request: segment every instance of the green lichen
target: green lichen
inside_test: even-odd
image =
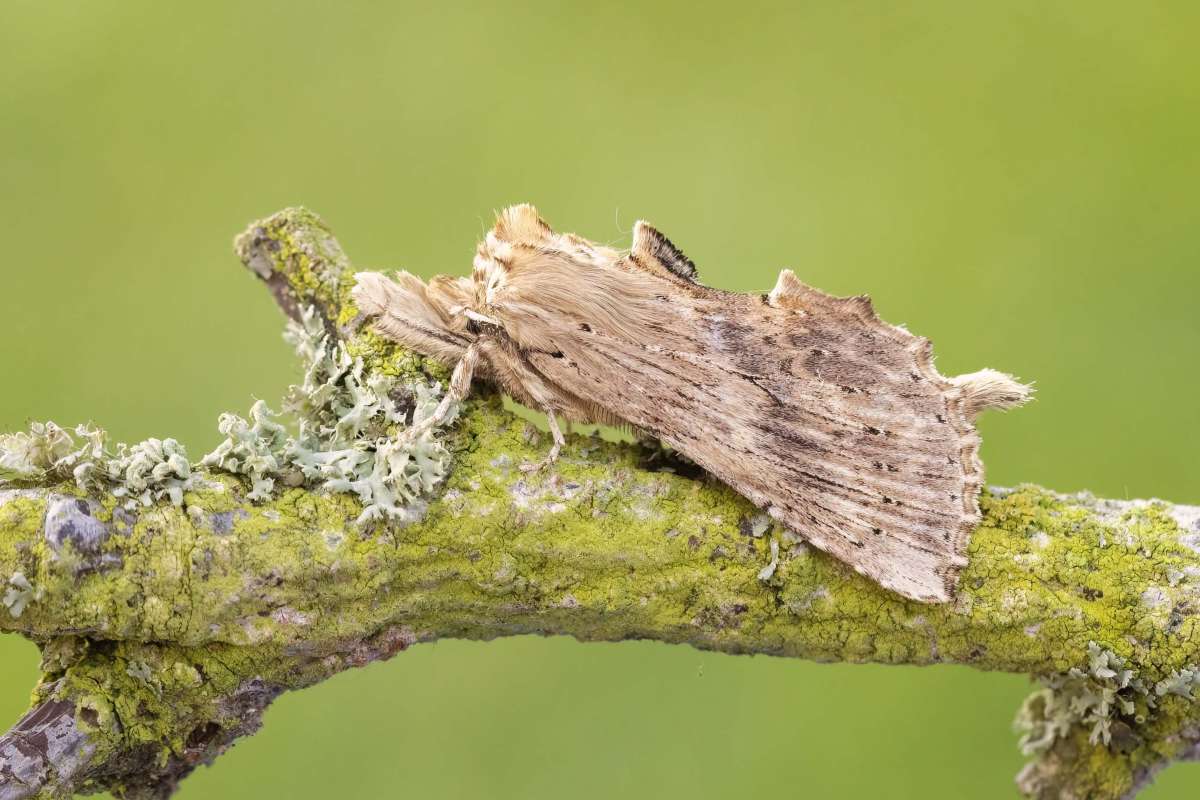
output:
[[[187,750],[190,737],[210,726],[231,726],[239,723],[223,701],[243,683],[254,678],[258,666],[262,681],[274,678],[278,658],[265,651],[241,652],[233,648],[215,646],[200,650],[161,644],[118,643],[83,648],[69,654],[69,661],[60,669],[44,673],[42,687],[51,691],[50,697],[69,697],[76,704],[78,725],[89,732],[98,752],[92,757],[101,763],[115,753],[149,751],[151,763],[162,766],[172,757],[179,757]]]
[[[380,336],[370,329],[362,329],[346,345],[347,351],[352,358],[362,361],[365,370],[370,374],[388,375],[403,383],[414,382],[434,382],[445,384],[450,378],[451,368],[435,360],[415,354],[414,352]],[[353,305],[347,310],[355,311]]]
[[[292,295],[306,305],[316,305],[329,310],[331,316],[336,316],[336,310],[349,289],[345,284],[350,271],[348,261],[329,229],[319,216],[306,208],[290,208],[254,225],[235,240],[235,248],[244,262],[266,280],[270,274],[280,275],[287,281]]]
[[[5,502],[0,502],[0,575],[8,575],[19,570],[27,576],[35,574],[33,554],[42,539],[42,524],[46,516],[47,504],[45,498],[30,491],[28,495],[18,494]]]
[[[985,520],[976,533],[957,603],[926,607],[891,595],[785,531],[763,529],[760,511],[719,483],[646,469],[646,450],[574,436],[553,468],[526,474],[520,466],[541,461],[549,440],[491,398],[473,402],[443,442],[456,461],[444,484],[429,496],[425,518],[406,527],[354,524],[365,508],[358,495],[282,485],[264,503],[247,503],[253,487],[219,474],[200,472],[181,509],[166,503],[141,509],[128,532],[105,545],[121,564],[119,574],[76,575],[65,560],[48,558],[43,544],[19,554],[6,526],[20,527],[35,542],[39,501],[21,498],[0,507],[0,575],[19,570],[47,592],[23,611],[20,627],[44,639],[98,630],[104,639],[131,643],[170,642],[199,652],[218,644],[262,664],[286,651],[344,666],[360,658],[344,648],[400,624],[417,640],[450,636],[485,638],[513,632],[563,633],[591,641],[645,636],[731,652],[771,653],[828,660],[927,663],[948,661],[1041,675],[1055,694],[1029,711],[1054,733],[1042,763],[1066,747],[1085,748],[1096,774],[1130,782],[1136,768],[1166,759],[1175,730],[1193,713],[1184,694],[1193,681],[1190,629],[1148,609],[1146,597],[1178,607],[1196,592],[1195,559],[1170,516],[1153,504],[1114,510],[1088,498],[1066,498],[1032,487],[983,497]],[[162,682],[153,661],[140,657],[110,691],[153,693]],[[115,707],[109,695],[90,688],[97,709]],[[293,688],[310,679],[283,672],[279,686]],[[162,724],[177,731],[182,718],[169,716]],[[1026,743],[1046,739],[1044,728]],[[150,724],[146,737],[163,734]]]

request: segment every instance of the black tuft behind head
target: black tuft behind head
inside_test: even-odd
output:
[[[693,261],[689,258],[662,233],[647,223],[639,221],[635,226],[633,248],[633,252],[640,257],[652,259],[674,275],[690,282],[698,283],[698,271]]]

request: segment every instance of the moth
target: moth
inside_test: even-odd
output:
[[[635,223],[631,248],[619,251],[551,228],[529,204],[506,208],[476,250],[471,278],[436,276],[427,284],[410,274],[359,273],[353,295],[360,312],[380,334],[455,368],[441,408],[427,424],[438,424],[477,378],[493,382],[522,404],[546,412],[554,442],[548,461],[556,459],[564,442],[558,420],[627,425],[653,436],[689,458],[817,547],[906,598],[939,603],[953,598],[969,535],[980,519],[978,496],[983,478],[974,419],[985,408],[1008,408],[1026,401],[1030,388],[992,369],[946,379],[934,368],[930,341],[879,320],[867,296],[836,298],[806,285],[785,269],[769,294],[740,294],[701,285],[695,264],[665,236],[645,222]]]

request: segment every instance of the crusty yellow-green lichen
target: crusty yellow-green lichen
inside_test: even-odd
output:
[[[340,285],[348,263],[328,228],[318,215],[304,207],[288,209],[253,225],[236,243],[239,250],[247,245],[246,236],[264,236],[270,243],[265,246],[272,261],[274,271],[286,277],[296,297],[303,302],[318,303],[324,308],[336,309],[340,299]]]
[[[40,539],[42,524],[46,509],[46,501],[41,497],[34,496],[26,497],[22,496],[0,504],[0,577],[5,577],[14,572],[29,569],[32,563],[30,556],[36,542]]]
[[[369,329],[365,329],[347,343],[347,350],[352,357],[361,358],[367,371],[373,373],[391,376],[403,382],[436,380],[443,383],[448,381],[452,368],[432,359],[420,356],[394,342],[385,339]]]
[[[6,502],[0,501],[0,561],[0,631],[4,630],[6,623],[17,629],[21,627],[29,606],[45,596],[52,588],[41,583],[35,571],[43,550],[41,531],[46,512],[46,500],[36,496],[19,496]]]
[[[271,270],[285,278],[298,304],[320,307],[322,316],[339,329],[349,329],[359,313],[351,295],[355,280],[348,261],[325,224],[315,213],[303,208],[292,208],[254,224],[237,240],[237,249],[244,252],[256,237],[265,237],[270,243],[262,246],[271,263]],[[449,379],[450,368],[434,360],[419,355],[377,335],[367,327],[344,341],[351,357],[362,359],[368,374],[388,375],[405,382]]]
[[[1145,607],[1148,588],[1174,606],[1193,597],[1195,562],[1172,518],[1155,505],[1111,511],[1087,500],[1063,498],[1033,487],[982,498],[985,520],[975,534],[957,602],[932,607],[902,600],[784,532],[754,535],[759,512],[722,484],[644,469],[640,447],[575,437],[552,468],[524,472],[543,458],[549,439],[503,410],[497,397],[473,401],[447,441],[457,465],[421,520],[407,526],[354,526],[362,505],[349,495],[287,489],[259,507],[245,501],[246,486],[230,476],[204,474],[179,508],[164,503],[139,512],[131,526],[106,540],[105,551],[121,557],[119,570],[79,575],[69,553],[50,554],[38,534],[46,502],[23,497],[0,506],[0,574],[20,569],[46,591],[16,622],[0,619],[0,625],[49,639],[81,632],[131,649],[162,641],[192,651],[193,660],[210,651],[258,665],[294,652],[319,661],[389,626],[402,625],[417,639],[456,636],[483,638],[522,632],[565,633],[588,641],[646,637],[729,651],[891,663],[959,662],[989,668],[1051,675],[1085,664],[1090,640],[1127,659],[1151,685],[1196,662],[1191,630]],[[162,741],[165,754],[178,745],[179,726],[212,713],[207,705],[164,704],[151,695],[191,672],[130,655],[116,675],[112,651],[74,666],[64,690],[85,698],[97,725],[130,714],[125,697],[145,711],[119,741]],[[1126,754],[1087,743],[1097,779],[1112,787],[1170,756],[1192,703],[1171,695],[1132,726],[1139,742]],[[280,667],[275,679],[287,689],[316,679]],[[775,572],[761,580],[773,536],[782,547]],[[116,501],[106,497],[98,515],[115,524]],[[1076,731],[1056,744],[1047,757],[1080,742]]]
[[[1190,557],[1171,518],[1152,506],[1106,518],[1088,505],[1030,488],[984,499],[985,515],[957,604],[924,606],[897,599],[796,539],[786,539],[777,569],[766,582],[757,576],[769,557],[769,537],[744,533],[757,511],[722,485],[642,469],[639,448],[573,438],[558,465],[528,474],[520,466],[540,461],[549,442],[491,401],[474,403],[450,440],[459,466],[422,521],[404,528],[348,526],[361,508],[351,496],[290,489],[260,508],[238,499],[246,488],[228,477],[187,495],[184,509],[162,506],[143,512],[127,535],[112,537],[107,546],[124,559],[120,572],[68,579],[60,564],[45,557],[38,579],[56,588],[26,611],[21,628],[47,637],[82,628],[136,650],[157,640],[185,646],[193,662],[215,652],[242,678],[291,648],[318,659],[390,625],[403,624],[418,638],[464,636],[484,638],[527,631],[568,633],[583,639],[650,637],[737,652],[760,652],[843,660],[921,663],[956,661],[997,669],[1050,673],[1085,664],[1088,640],[1101,641],[1156,681],[1193,659],[1194,647],[1183,629],[1151,639],[1136,611],[1148,584],[1184,592]],[[96,721],[122,719],[122,744],[156,741],[171,753],[184,723],[212,713],[202,702],[165,704],[155,695],[166,688],[186,693],[191,671],[140,652],[117,663],[112,651],[75,665],[64,690],[84,699]],[[1170,757],[1180,724],[1194,713],[1188,701],[1170,695],[1136,732],[1143,742],[1122,755],[1088,744],[1087,766],[1107,787],[1130,782],[1138,769]],[[0,508],[0,569],[31,563],[15,542],[36,540],[43,501],[19,498]],[[274,678],[287,688],[315,679],[280,669]],[[212,530],[209,519],[220,512],[236,514],[225,534]],[[1124,580],[1093,573],[1117,569]],[[1082,746],[1074,733],[1060,745]]]
[[[39,699],[68,698],[75,702],[77,722],[89,734],[99,751],[92,758],[100,763],[114,752],[150,748],[158,765],[182,752],[190,733],[203,724],[236,725],[238,720],[229,718],[229,710],[222,702],[248,680],[287,681],[288,671],[275,648],[240,648],[212,645],[200,649],[153,643],[95,642],[77,647],[60,660],[44,667]]]
[[[544,615],[568,619],[594,614],[573,633],[591,638],[619,638],[639,629],[715,647],[831,659],[919,663],[955,661],[996,669],[1059,673],[1077,665],[1092,640],[1141,665],[1148,680],[1161,680],[1189,663],[1190,649],[1148,649],[1152,641],[1190,636],[1190,627],[1165,635],[1141,606],[1146,587],[1160,584],[1182,600],[1193,584],[1178,578],[1190,562],[1172,519],[1151,506],[1107,522],[1087,508],[1030,487],[1003,497],[984,496],[985,521],[976,534],[958,602],[940,606],[913,604],[888,593],[797,539],[784,539],[777,570],[765,582],[757,576],[770,559],[769,537],[746,536],[740,524],[759,512],[721,484],[640,469],[638,448],[574,438],[556,466],[529,474],[520,467],[541,461],[549,441],[503,411],[495,399],[475,403],[448,442],[458,464],[422,521],[401,528],[348,526],[361,507],[351,496],[288,489],[258,508],[242,501],[243,486],[229,478],[186,496],[186,509],[159,505],[140,514],[128,535],[111,537],[105,546],[124,560],[120,572],[84,576],[73,591],[30,605],[25,622],[45,629],[102,626],[118,638],[249,643],[276,635],[275,624],[255,615],[263,604],[305,612],[318,601],[351,610],[383,584],[393,588],[365,620],[354,616],[330,636],[364,630],[400,615],[435,633],[457,627],[502,594],[519,607],[512,624],[551,630]],[[39,566],[38,581],[69,580],[49,558]],[[37,501],[17,500],[0,509],[9,516]],[[227,534],[211,528],[217,514],[229,514]],[[296,637],[312,641],[314,630],[298,630]],[[419,602],[405,590],[424,586]],[[0,548],[16,547],[6,535]]]

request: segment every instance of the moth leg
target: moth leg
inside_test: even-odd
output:
[[[548,424],[553,438],[553,445],[547,459],[548,463],[552,463],[557,460],[562,448],[565,444],[565,438],[558,424],[557,417],[552,409],[547,409]]]
[[[429,430],[444,423],[449,416],[453,405],[466,399],[469,392],[474,372],[478,364],[480,356],[478,346],[474,342],[467,347],[452,374],[448,389],[432,415],[409,429],[406,434],[411,439],[415,439]]]
[[[547,416],[548,423],[553,440],[553,445],[547,457],[537,464],[523,464],[520,469],[525,472],[535,472],[550,466],[557,461],[562,448],[565,444],[565,438],[560,428],[555,412],[549,408],[544,409]]]

